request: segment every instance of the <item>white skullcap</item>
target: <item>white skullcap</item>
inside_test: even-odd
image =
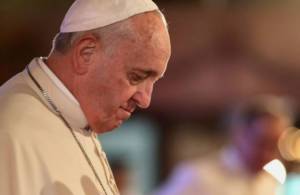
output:
[[[112,24],[116,22],[121,21],[130,17],[137,14],[142,13],[149,11],[158,10],[158,8],[155,3],[151,0],[76,0],[69,9],[60,27],[60,32],[64,33],[69,32],[74,32],[90,30]]]

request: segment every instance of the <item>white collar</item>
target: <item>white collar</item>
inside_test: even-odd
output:
[[[28,66],[29,69],[34,78],[36,79],[39,84],[48,94],[51,99],[63,116],[66,119],[73,129],[82,132],[86,132],[84,129],[88,126],[88,122],[78,102],[75,98],[59,79],[55,75],[52,71],[52,77],[42,69],[42,62],[41,58],[34,58]],[[23,73],[29,84],[32,88],[39,95],[43,102],[47,105],[49,109],[53,111],[53,109],[38,88],[30,78],[26,70]],[[69,97],[72,95],[73,99]]]
[[[79,105],[79,102],[77,100],[73,95],[65,86],[60,80],[49,68],[45,63],[43,60],[44,59],[43,57],[39,57],[38,60],[38,64],[41,68],[49,77],[58,88],[72,101],[78,105]]]

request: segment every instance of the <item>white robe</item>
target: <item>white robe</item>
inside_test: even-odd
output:
[[[66,119],[70,124],[96,170],[101,180],[102,186],[97,181],[95,176],[92,170],[76,142],[70,131],[59,117],[57,116],[34,83],[30,78],[26,70],[18,74],[1,86],[0,91],[0,195],[106,195],[119,194],[104,152],[94,133],[85,130],[86,121],[79,104],[73,101],[62,91],[42,68],[39,64],[39,59],[35,57],[29,65],[32,74],[41,86],[46,90],[53,101]]]
[[[156,195],[276,195],[276,192],[280,185],[269,173],[262,171],[256,174],[250,174],[244,167],[237,155],[236,150],[232,149],[228,149],[215,156],[215,155],[198,160],[184,162],[176,168],[167,183],[154,193]]]

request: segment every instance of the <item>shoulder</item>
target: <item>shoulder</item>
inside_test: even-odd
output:
[[[215,175],[219,173],[220,166],[219,165],[219,160],[217,156],[208,156],[208,157],[196,159],[190,161],[186,161],[181,163],[177,166],[175,168],[171,175],[170,180],[172,180],[172,182],[185,184],[188,185],[192,185],[194,184],[198,186],[203,184],[204,186],[209,181],[211,177],[215,177]]]
[[[202,160],[191,160],[193,161],[188,161],[182,162],[176,166],[171,174],[170,179],[169,177],[169,182],[178,185],[189,186],[194,184],[192,183],[194,183],[198,185],[201,180],[203,170],[205,170],[206,164],[207,163]]]
[[[51,115],[51,112],[38,96],[35,92],[27,83],[23,77],[21,72],[14,77],[8,81],[0,87],[0,131],[6,131],[12,134],[15,130],[24,129],[28,129],[43,122],[43,121],[48,119],[42,116],[46,114]]]
[[[191,160],[193,161],[188,161],[182,162],[178,165],[176,166],[168,179],[159,189],[155,194],[156,195],[183,195],[181,194],[190,195],[196,195],[203,192],[203,188],[204,184],[203,185],[202,178],[201,169],[199,166],[202,166],[202,162],[200,162],[196,160]]]
[[[13,77],[3,84],[0,88],[0,102],[1,108],[11,107],[12,106],[16,104],[18,105],[23,104],[28,101],[38,100],[37,96],[35,93],[27,83],[24,77],[22,72]]]

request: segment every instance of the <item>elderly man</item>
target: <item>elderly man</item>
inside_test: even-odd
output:
[[[59,34],[55,38],[53,42],[53,48],[48,58],[34,58],[24,70],[0,87],[0,194],[11,195],[115,195],[119,193],[105,155],[96,139],[96,135],[113,129],[118,126],[132,114],[136,107],[145,108],[149,106],[154,83],[163,76],[170,56],[170,42],[164,17],[153,2],[149,0],[77,0],[71,6],[62,23]]]

